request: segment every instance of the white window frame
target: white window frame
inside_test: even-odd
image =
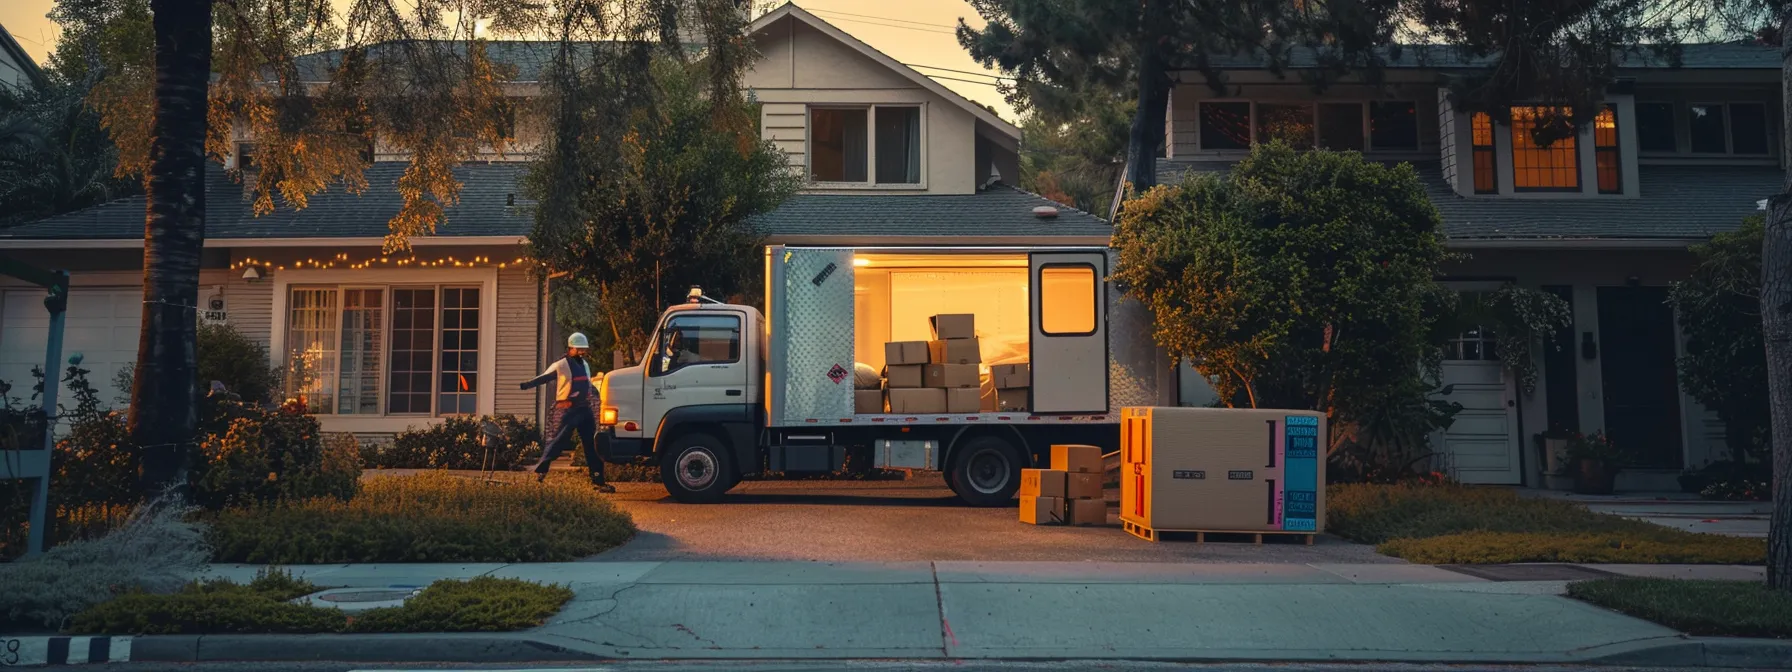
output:
[[[1201,104],[1247,103],[1249,107],[1249,144],[1254,145],[1260,141],[1256,133],[1259,118],[1258,105],[1303,105],[1312,107],[1313,144],[1316,149],[1319,145],[1319,111],[1322,105],[1347,104],[1358,106],[1361,112],[1361,127],[1364,146],[1363,153],[1412,155],[1423,154],[1425,150],[1423,131],[1416,132],[1416,148],[1379,149],[1373,145],[1370,103],[1411,103],[1416,111],[1419,107],[1417,100],[1397,99],[1329,99],[1323,98],[1301,99],[1253,99],[1230,97],[1197,100],[1196,104],[1193,133],[1197,150],[1222,155],[1244,155],[1249,153],[1250,149],[1208,149],[1201,145]],[[1415,124],[1421,115],[1415,114]]]
[[[903,191],[924,190],[928,188],[929,166],[929,111],[927,102],[905,103],[835,104],[810,104],[805,107],[804,158],[803,174],[805,183],[811,188],[830,189],[898,190]],[[866,182],[821,181],[813,179],[814,133],[814,113],[818,110],[866,110],[866,163]],[[877,183],[876,178],[876,112],[880,108],[917,108],[920,119],[919,156],[920,168],[919,183]]]
[[[497,270],[493,268],[467,269],[391,270],[286,269],[275,272],[271,311],[273,322],[269,340],[269,353],[277,365],[284,367],[287,361],[286,342],[289,326],[290,297],[292,289],[323,288],[344,289],[384,288],[385,294],[382,328],[385,335],[381,353],[380,414],[336,414],[334,405],[325,413],[313,411],[331,432],[382,432],[399,431],[423,421],[432,422],[448,416],[437,414],[438,372],[441,343],[440,328],[440,290],[444,287],[475,287],[480,290],[478,364],[480,375],[476,385],[475,415],[492,415],[495,408],[497,309]],[[392,291],[397,289],[433,287],[437,290],[435,335],[432,340],[433,351],[430,412],[425,414],[388,414],[387,403],[390,370]],[[338,298],[337,341],[340,349],[341,306]]]

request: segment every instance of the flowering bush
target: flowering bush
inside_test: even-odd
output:
[[[1564,455],[1571,470],[1582,459],[1597,460],[1614,467],[1623,466],[1627,454],[1609,439],[1602,430],[1591,434],[1574,433],[1569,436]]]
[[[532,461],[541,454],[540,427],[533,419],[510,415],[482,417],[460,416],[446,418],[437,424],[421,428],[412,428],[398,434],[389,445],[371,446],[361,453],[366,468],[458,469],[473,470],[482,469],[509,470]],[[481,443],[484,426],[489,422],[497,428],[488,458],[487,447]]]

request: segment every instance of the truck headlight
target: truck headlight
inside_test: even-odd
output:
[[[617,423],[618,415],[617,407],[603,406],[600,410],[599,424],[607,427],[613,426]]]

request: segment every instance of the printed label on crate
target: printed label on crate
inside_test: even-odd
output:
[[[1319,444],[1319,419],[1311,416],[1285,416],[1284,421],[1284,471],[1282,499],[1283,516],[1281,522],[1282,529],[1288,531],[1316,531],[1318,474]]]
[[[1205,470],[1173,470],[1173,479],[1198,480],[1204,480],[1206,476]]]
[[[1228,472],[1228,480],[1254,480],[1254,471],[1248,470],[1233,470]]]

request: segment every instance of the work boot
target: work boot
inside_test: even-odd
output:
[[[615,493],[616,489],[611,485],[604,482],[593,482],[593,488],[598,492],[608,494]]]
[[[537,484],[544,483],[548,472],[536,472],[536,480]]]

